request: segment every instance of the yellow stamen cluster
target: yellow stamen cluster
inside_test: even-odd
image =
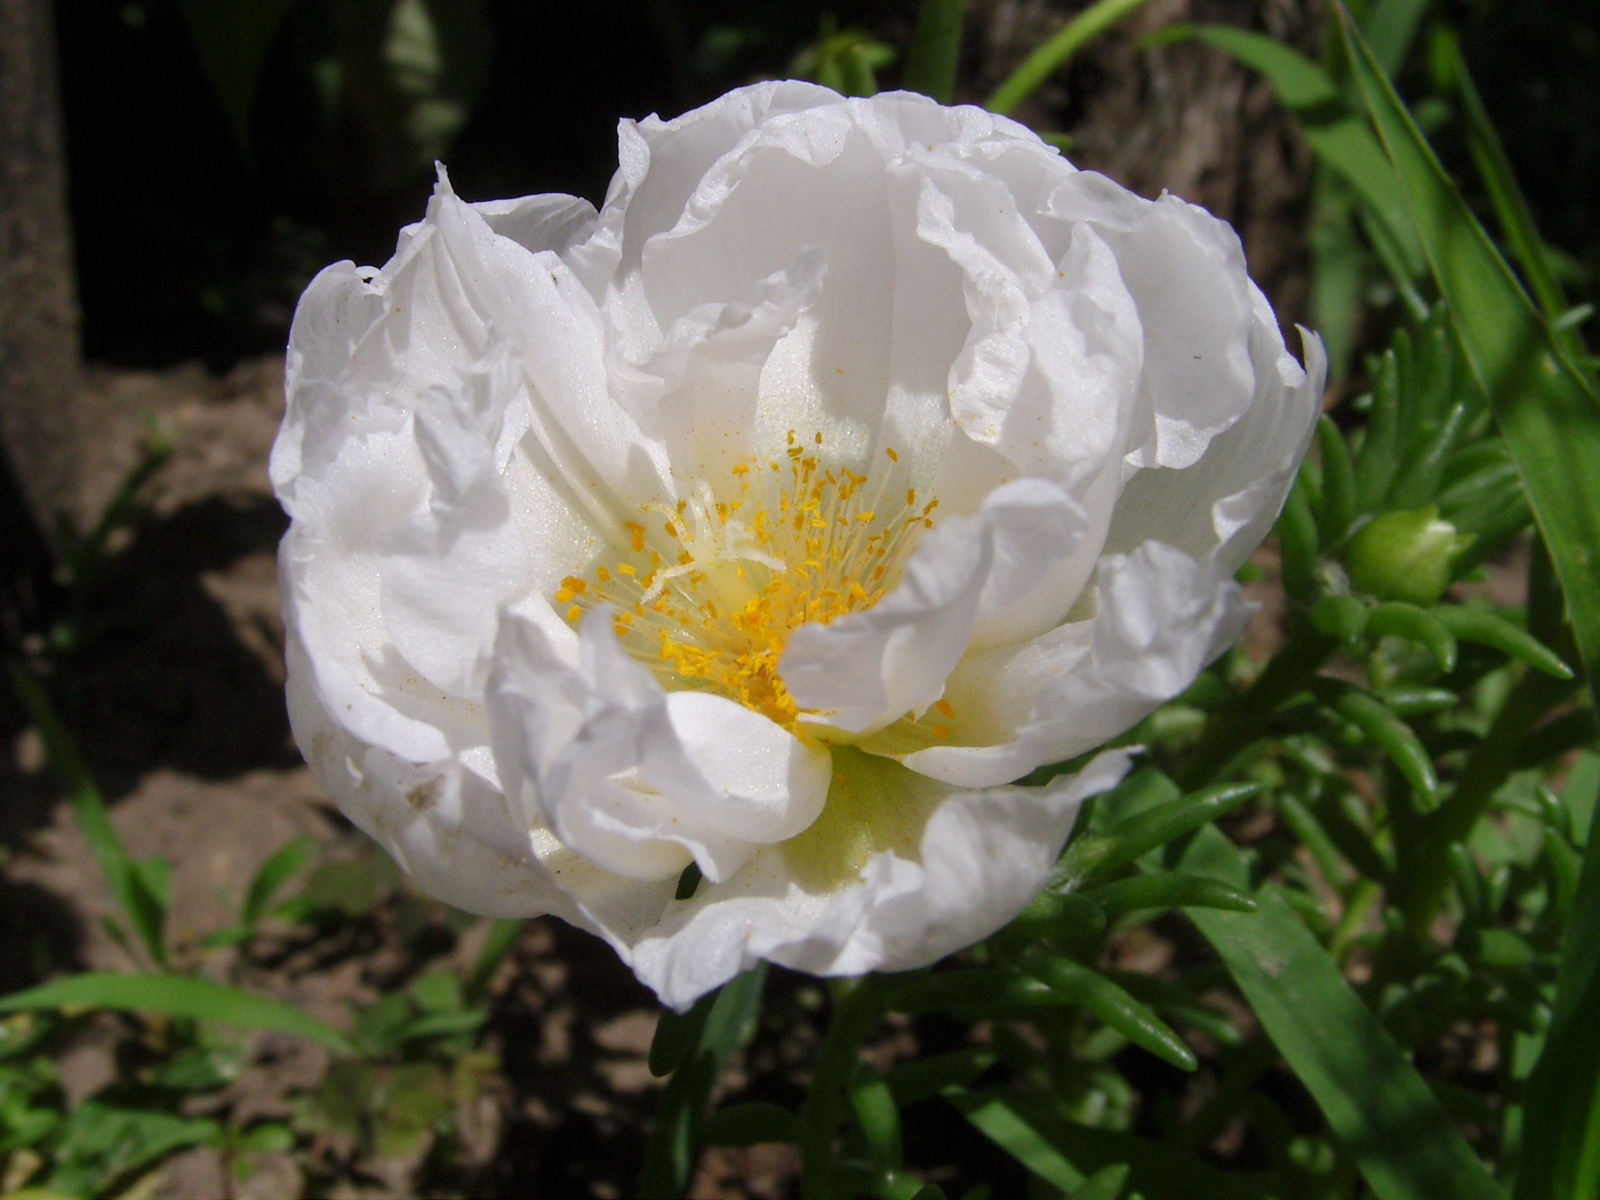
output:
[[[822,464],[820,432],[807,444],[790,431],[783,458],[734,466],[732,482],[720,499],[705,482],[673,507],[647,510],[644,521],[624,525],[630,544],[613,562],[594,566],[587,577],[565,577],[554,598],[569,622],[577,622],[588,608],[604,602],[616,608],[615,631],[624,647],[672,686],[710,689],[792,728],[799,711],[778,674],[778,663],[791,631],[807,623],[824,623],[872,607],[894,584],[920,531],[930,526],[937,499],[919,505],[915,489],[896,481],[898,456],[889,449],[869,493],[869,476]]]

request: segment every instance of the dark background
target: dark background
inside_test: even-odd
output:
[[[373,76],[387,6],[359,0],[298,0],[270,42],[244,138],[237,137],[197,55],[191,29],[176,0],[57,0],[61,72],[86,356],[127,366],[156,366],[197,358],[217,368],[282,345],[296,295],[318,266],[343,257],[379,264],[389,256],[397,227],[420,217],[432,179],[424,155],[392,133],[394,93]],[[617,116],[673,115],[751,79],[781,75],[827,20],[901,46],[916,11],[910,0],[764,2],[637,0],[536,3],[531,0],[437,0],[431,11],[469,28],[452,46],[450,20],[434,23],[471,115],[443,149],[456,190],[472,200],[553,190],[600,201],[614,166]],[[1573,284],[1600,267],[1600,8],[1590,0],[1455,0],[1442,13],[1459,30],[1472,67],[1546,236],[1571,256]],[[1044,106],[1055,127],[1071,130],[1105,68],[1088,55]],[[974,77],[995,75],[980,38],[969,37],[960,98],[979,99]],[[1430,58],[1425,31],[1404,77],[1413,95],[1429,90]],[[1474,176],[1446,115],[1433,135],[1467,181]],[[344,74],[342,92],[331,98],[325,84],[331,63]],[[974,4],[974,23],[1006,6]],[[887,86],[899,80],[896,63],[881,73]]]

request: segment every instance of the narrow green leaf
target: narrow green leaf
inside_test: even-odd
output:
[[[1590,832],[1557,977],[1554,1007],[1544,1047],[1527,1085],[1522,1130],[1521,1160],[1514,1200],[1559,1200],[1600,1194],[1600,1038],[1595,1037],[1594,1020],[1600,1009],[1600,838]]]
[[[1393,75],[1402,65],[1413,42],[1420,23],[1429,5],[1429,0],[1375,0],[1367,8],[1362,21],[1363,31],[1378,61],[1387,74]]]
[[[283,885],[309,862],[316,852],[317,844],[316,839],[303,835],[289,841],[274,852],[261,864],[251,881],[242,906],[240,920],[244,925],[253,925],[260,919],[273,897]]]
[[[886,1080],[897,1104],[904,1107],[939,1094],[948,1087],[967,1085],[995,1063],[998,1056],[994,1050],[984,1046],[972,1046],[942,1054],[911,1060],[895,1067],[887,1074]]]
[[[1081,46],[1141,6],[1147,0],[1095,0],[1031,53],[996,90],[985,104],[989,111],[1007,114],[1031,94]]]
[[[1103,1168],[1088,1179],[1083,1186],[1070,1193],[1066,1200],[1118,1200],[1126,1186],[1131,1169],[1127,1164],[1118,1164]]]
[[[1509,159],[1489,117],[1455,37],[1446,31],[1439,41],[1440,52],[1446,56],[1461,104],[1470,148],[1499,223],[1526,278],[1531,291],[1547,321],[1556,322],[1568,309],[1567,299],[1554,273],[1526,200],[1518,184]],[[1581,349],[1575,334],[1562,333],[1559,338],[1570,353]]]
[[[1369,114],[1402,183],[1411,219],[1424,245],[1435,278],[1456,322],[1462,350],[1477,382],[1488,397],[1521,472],[1537,520],[1557,572],[1592,693],[1600,684],[1600,470],[1600,403],[1591,384],[1570,361],[1463,200],[1346,14],[1341,13],[1341,27],[1354,73]]]
[[[922,0],[908,50],[903,85],[908,90],[920,92],[944,104],[952,103],[960,51],[965,0]]]
[[[1317,430],[1323,478],[1322,501],[1319,513],[1319,541],[1324,548],[1336,547],[1349,530],[1356,514],[1354,468],[1343,434],[1330,418],[1324,416],[1319,419]]]
[[[647,1058],[647,1066],[653,1076],[662,1077],[669,1075],[677,1068],[699,1039],[712,1005],[715,1001],[715,995],[702,996],[685,1014],[666,1008],[660,1013]]]
[[[1193,28],[1195,38],[1224,51],[1262,76],[1280,100],[1300,121],[1304,136],[1313,153],[1349,185],[1382,228],[1386,245],[1374,247],[1395,257],[1406,277],[1420,276],[1426,265],[1415,235],[1406,218],[1403,194],[1376,138],[1347,107],[1335,83],[1321,68],[1275,38],[1233,27],[1208,25]]]
[[[1466,403],[1458,403],[1452,408],[1436,431],[1413,447],[1399,468],[1396,481],[1389,494],[1389,506],[1402,509],[1420,507],[1433,499],[1442,480],[1447,459],[1465,429],[1468,409]]]
[[[1369,606],[1353,596],[1340,593],[1328,593],[1319,597],[1310,612],[1311,623],[1317,631],[1340,640],[1348,646],[1357,645],[1365,632]]]
[[[1306,472],[1303,467],[1289,493],[1273,531],[1278,541],[1281,575],[1284,589],[1292,598],[1304,598],[1311,592],[1315,577],[1315,564],[1318,547],[1318,530],[1309,495]]]
[[[735,1050],[754,1032],[766,976],[764,963],[738,976],[696,1005],[678,1035],[690,1043],[678,1050],[678,1059],[659,1100],[640,1178],[639,1194],[647,1200],[680,1196],[688,1183],[699,1124],[712,1090]],[[652,1062],[661,1062],[652,1043]],[[661,1039],[660,1024],[655,1039]]]
[[[1457,639],[1493,647],[1556,679],[1571,680],[1574,672],[1557,655],[1532,635],[1484,609],[1462,605],[1442,605],[1431,610],[1435,620]]]
[[[1107,923],[1107,914],[1098,902],[1075,893],[1060,893],[1043,891],[1005,929],[1006,935],[1031,939],[1044,939],[1093,936],[1104,930]]]
[[[1127,878],[1098,886],[1085,894],[1102,906],[1108,916],[1115,917],[1135,910],[1198,907],[1222,909],[1237,912],[1254,912],[1257,904],[1249,894],[1213,878],[1177,872],[1156,872]]]
[[[243,1028],[268,1029],[293,1034],[345,1053],[354,1053],[351,1043],[339,1032],[297,1007],[200,978],[169,975],[86,973],[55,981],[25,991],[0,998],[0,1012],[80,1007],[154,1013],[180,1018],[213,1020]]]
[[[1371,638],[1394,636],[1416,642],[1430,653],[1441,671],[1448,673],[1455,668],[1457,652],[1456,640],[1444,623],[1430,610],[1402,602],[1385,602],[1373,606],[1368,615],[1365,632]]]
[[[60,719],[43,687],[21,663],[8,658],[5,663],[8,680],[23,710],[44,741],[48,762],[72,809],[75,818],[118,905],[134,927],[153,962],[165,966],[164,907],[125,851],[109,819],[105,803],[72,737]]]
[[[1322,701],[1357,728],[1392,761],[1410,785],[1422,811],[1431,811],[1438,806],[1438,783],[1431,757],[1410,727],[1372,694],[1352,685],[1328,678],[1315,680],[1313,690]]]
[[[858,1061],[847,1090],[858,1128],[876,1165],[897,1168],[903,1165],[899,1111],[894,1095],[883,1077],[867,1063]]]
[[[1189,916],[1220,955],[1267,1033],[1312,1096],[1379,1200],[1503,1200],[1501,1192],[1404,1054],[1343,978],[1337,965],[1298,919],[1277,889],[1259,891],[1260,911],[1248,916],[1200,909]],[[1249,868],[1241,852],[1217,831],[1206,830],[1197,835],[1184,856],[1183,866],[1240,885],[1247,883]]]
[[[1260,789],[1254,784],[1231,783],[1217,786],[1147,810],[1115,824],[1102,833],[1081,838],[1070,847],[1053,874],[1051,886],[1074,887],[1105,876],[1151,851],[1189,833],[1237,808]]]
[[[464,994],[468,1002],[475,1003],[483,998],[497,967],[511,950],[523,926],[521,921],[513,919],[500,919],[492,922],[478,955],[463,987]]]
[[[1194,1053],[1180,1037],[1148,1007],[1106,977],[1037,943],[1017,954],[1016,965],[1053,990],[1081,1005],[1106,1024],[1136,1044],[1183,1070],[1196,1070],[1198,1063]]]
[[[1075,1190],[1086,1181],[1085,1175],[1003,1099],[994,1095],[983,1095],[952,1088],[945,1093],[946,1098],[982,1133],[1041,1179],[1063,1191]]]
[[[1361,447],[1355,463],[1358,511],[1364,513],[1377,511],[1391,486],[1400,452],[1399,416],[1401,405],[1401,384],[1398,356],[1393,346],[1381,355],[1372,395],[1372,404],[1364,431]],[[1403,329],[1396,334],[1395,342],[1403,347],[1405,336]]]
[[[1149,1200],[1265,1200],[1270,1196],[1282,1196],[1274,1177],[1255,1172],[1220,1171],[1160,1143],[1142,1137],[1068,1122],[1055,1113],[1053,1099],[1017,1093],[980,1093],[951,1088],[943,1095],[977,1128],[1041,1178],[1066,1192],[1085,1185],[1088,1173],[1124,1165],[1130,1168],[1126,1189]]]

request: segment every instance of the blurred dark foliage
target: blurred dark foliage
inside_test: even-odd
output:
[[[1463,52],[1544,238],[1571,256],[1587,276],[1576,292],[1593,296],[1600,273],[1600,86],[1600,7],[1591,0],[1449,0],[1442,13],[1459,31]],[[1452,156],[1455,176],[1471,185],[1477,180],[1454,125],[1435,138]]]
[[[381,264],[392,251],[396,229],[421,216],[432,181],[427,139],[412,137],[410,162],[391,144],[414,132],[394,86],[394,27],[422,12],[440,35],[448,70],[470,74],[466,123],[436,143],[458,192],[472,199],[560,190],[601,200],[616,163],[615,130],[618,116],[673,115],[748,80],[782,74],[798,49],[817,36],[826,12],[822,0],[682,3],[672,0],[591,0],[582,4],[536,4],[521,0],[413,0],[409,6],[389,0],[296,0],[267,48],[243,146],[234,134],[178,0],[59,0],[56,4],[86,351],[90,359],[146,367],[197,357],[217,367],[282,345],[298,292],[321,265],[344,257]],[[913,5],[863,0],[825,7],[842,24],[894,30],[909,26]],[[452,47],[448,35],[463,24],[473,36]]]
[[[431,182],[430,150],[443,155],[457,191],[472,199],[561,190],[601,200],[614,166],[617,116],[673,115],[751,79],[781,75],[824,27],[860,28],[900,45],[915,14],[914,0],[591,0],[583,4],[535,4],[522,0],[295,0],[270,43],[242,145],[198,56],[180,0],[57,0],[73,206],[87,351],[92,360],[152,366],[196,357],[218,367],[281,346],[298,292],[319,266],[340,258],[382,263],[400,226],[421,216]],[[1460,31],[1463,48],[1546,237],[1570,256],[1574,282],[1600,271],[1600,9],[1590,0],[1449,0],[1438,13]],[[395,90],[394,31],[407,4],[439,33],[460,119],[419,137],[414,126],[424,102]],[[1433,133],[1464,181],[1474,176],[1448,113]],[[1430,93],[1426,37],[1411,60],[1412,95]],[[895,85],[899,65],[889,66],[884,82]]]

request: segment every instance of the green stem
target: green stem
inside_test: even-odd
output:
[[[1276,708],[1301,688],[1334,649],[1337,641],[1304,625],[1294,632],[1237,704],[1214,716],[1178,780],[1185,791],[1196,790],[1214,781],[1239,752],[1255,740]]]
[[[855,1069],[860,1046],[883,1014],[883,1000],[874,977],[868,976],[838,985],[832,1015],[817,1061],[809,1094],[801,1112],[802,1200],[833,1200],[834,1135],[850,1104],[847,1089]]]
[[[1516,766],[1521,746],[1544,715],[1569,695],[1577,684],[1530,671],[1512,690],[1483,740],[1475,747],[1462,768],[1454,793],[1439,809],[1415,822],[1413,836],[1399,842],[1409,860],[1396,875],[1401,889],[1398,902],[1413,930],[1428,931],[1450,885],[1448,854],[1451,845],[1465,840],[1487,809],[1494,794]]]
[[[1146,0],[1097,0],[1031,53],[996,90],[985,106],[995,113],[1007,114],[1025,99],[1082,45],[1141,6]]]

